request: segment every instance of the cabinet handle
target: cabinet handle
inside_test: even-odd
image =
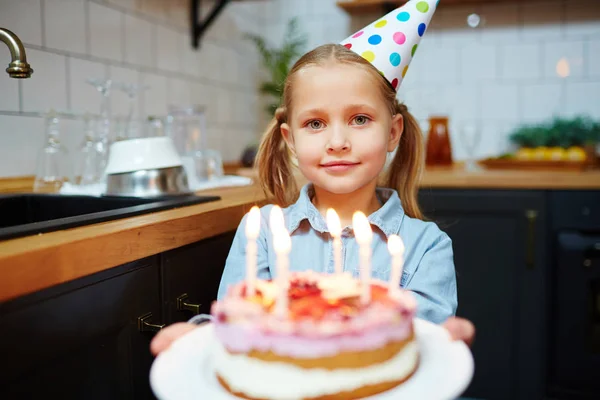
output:
[[[528,269],[534,269],[535,263],[535,234],[536,222],[538,214],[537,210],[527,210],[525,214],[528,221],[527,243],[526,258],[526,265]]]
[[[176,298],[176,306],[177,310],[181,311],[188,310],[186,311],[190,311],[195,315],[200,314],[200,310],[201,304],[194,304],[186,302],[187,299],[188,301],[188,297],[187,293],[185,293]]]
[[[150,323],[150,322],[152,318],[152,313],[150,312],[141,316],[137,318],[138,326],[138,330],[141,332],[157,332],[162,329],[165,325],[166,324],[157,325],[159,324],[154,324]]]

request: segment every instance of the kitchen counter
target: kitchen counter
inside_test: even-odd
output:
[[[61,231],[14,239],[0,242],[0,301],[6,300],[105,270],[109,268],[183,246],[236,229],[242,216],[255,204],[263,204],[267,201],[259,187],[254,185],[249,187],[227,188],[203,191],[202,194],[216,194],[223,198],[218,201]],[[600,190],[600,170],[591,170],[583,172],[560,171],[552,172],[526,171],[493,171],[465,172],[460,165],[452,168],[428,168],[420,185],[424,188],[481,189],[523,189]],[[253,170],[239,169],[239,175],[252,176]]]

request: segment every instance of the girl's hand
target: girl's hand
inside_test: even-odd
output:
[[[475,328],[472,322],[466,319],[458,317],[451,317],[447,320],[441,325],[448,330],[451,336],[455,340],[462,340],[470,347],[474,341],[475,335]]]
[[[150,345],[150,349],[151,353],[155,356],[161,352],[165,350],[177,339],[185,334],[189,332],[198,326],[190,323],[183,322],[179,322],[171,325],[162,329],[155,335],[151,341]]]

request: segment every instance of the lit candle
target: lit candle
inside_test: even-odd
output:
[[[392,261],[391,272],[389,282],[388,293],[395,293],[399,291],[400,285],[400,281],[402,274],[405,248],[402,240],[399,235],[394,235],[394,234],[389,236],[388,243],[388,249],[391,255]]]
[[[260,229],[260,211],[258,207],[254,205],[251,209],[246,220],[245,233],[247,238],[246,253],[246,296],[253,296],[255,293],[255,283],[257,271],[256,269],[257,257],[257,245],[256,240],[258,237]]]
[[[275,313],[280,316],[285,316],[288,308],[288,289],[287,274],[289,267],[289,261],[288,256],[291,249],[291,240],[289,234],[286,229],[282,209],[276,205],[272,209],[270,215],[270,228],[272,232],[273,244],[276,255],[276,271],[277,277],[275,280],[278,291],[275,307]]]
[[[353,214],[353,228],[356,239],[359,245],[360,275],[362,286],[360,301],[363,304],[370,302],[371,298],[370,282],[371,278],[371,248],[372,232],[370,224],[365,215],[362,212],[358,211]]]
[[[335,272],[337,274],[341,274],[343,269],[342,264],[342,253],[341,230],[341,224],[339,218],[337,214],[332,208],[328,209],[326,214],[327,220],[328,228],[333,239],[333,249]]]
[[[288,257],[291,249],[291,239],[285,227],[280,227],[273,239],[273,243],[276,254],[277,285],[278,289],[277,294],[277,298],[275,306],[275,314],[284,318],[287,313],[288,307],[288,277],[289,261]]]

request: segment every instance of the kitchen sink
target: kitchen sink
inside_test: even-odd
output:
[[[98,223],[196,204],[219,200],[219,196],[200,196],[194,195],[172,196],[145,198],[135,197],[69,195],[51,194],[10,194],[0,196],[0,240],[60,230]]]

